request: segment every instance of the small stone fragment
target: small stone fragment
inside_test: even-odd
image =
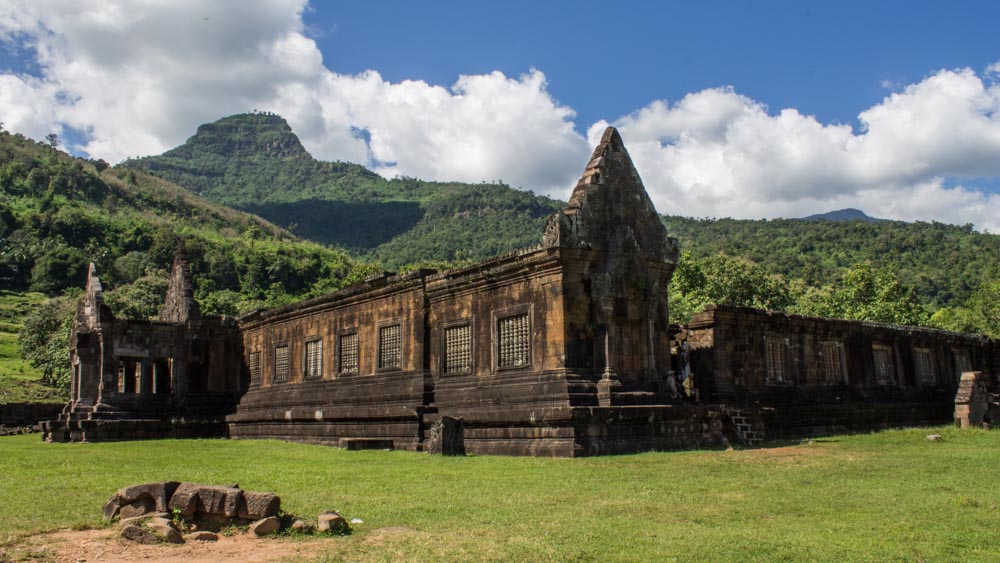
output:
[[[258,537],[270,534],[279,530],[280,528],[280,520],[273,516],[259,520],[250,525],[250,531]]]
[[[335,511],[327,511],[317,517],[317,528],[319,532],[342,533],[350,530],[350,526],[344,517]]]
[[[120,537],[127,540],[142,544],[153,544],[158,543],[159,539],[154,533],[134,525],[129,525],[122,529]]]
[[[296,532],[305,533],[309,531],[309,525],[301,519],[297,519],[291,524],[290,528]]]
[[[158,517],[154,516],[149,521],[148,525],[156,525],[165,526],[176,527],[171,519],[167,518]]]
[[[927,440],[932,441],[940,441],[942,438],[942,436],[938,434],[930,434],[932,435],[927,435]]]
[[[218,535],[212,532],[208,531],[198,531],[189,534],[185,537],[189,541],[194,541],[213,542],[218,540]]]
[[[150,522],[146,526],[159,536],[168,542],[177,544],[184,543],[184,539],[178,530],[169,524],[166,524]]]

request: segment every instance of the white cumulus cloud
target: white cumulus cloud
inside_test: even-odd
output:
[[[765,106],[728,88],[711,89],[689,94],[677,102],[657,101],[615,121],[660,212],[697,216],[768,217],[794,217],[842,207],[858,207],[872,215],[905,220],[938,220],[957,224],[972,223],[995,232],[1000,231],[1000,196],[952,184],[962,178],[1000,177],[1000,86],[986,83],[970,69],[942,70],[890,96],[859,114],[860,132],[847,125],[825,124],[792,108],[771,114]],[[593,143],[606,123],[592,125],[588,135]]]
[[[352,76],[333,73],[324,66],[321,52],[306,34],[302,18],[306,0],[264,0],[217,2],[194,0],[147,0],[138,4],[121,0],[13,0],[0,9],[0,40],[33,51],[41,76],[0,74],[0,118],[8,128],[36,138],[70,127],[83,132],[85,140],[76,149],[112,162],[131,156],[159,153],[181,143],[199,125],[229,114],[256,109],[274,111],[285,116],[315,157],[367,163],[385,176],[406,175],[435,180],[497,180],[545,192],[559,191],[569,184],[588,151],[584,137],[573,129],[574,111],[557,103],[547,92],[544,74],[534,69],[517,78],[498,73],[460,77],[450,89],[419,81],[387,82],[374,70]]]

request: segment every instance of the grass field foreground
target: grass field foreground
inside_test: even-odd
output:
[[[710,560],[1000,560],[1000,469],[997,464],[1000,432],[942,427],[829,438],[789,447],[751,450],[660,453],[580,459],[551,459],[478,456],[447,458],[412,452],[358,452],[274,441],[176,440],[90,444],[43,444],[34,436],[0,437],[0,545],[43,530],[74,526],[100,526],[100,507],[115,490],[126,485],[166,479],[217,484],[238,482],[244,489],[277,492],[285,510],[309,518],[326,509],[336,509],[349,518],[363,518],[355,533],[333,543],[329,559],[374,560],[390,559],[621,560],[653,559]],[[944,435],[937,443],[925,439],[931,431]]]

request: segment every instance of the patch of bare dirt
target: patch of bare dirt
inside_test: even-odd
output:
[[[292,560],[314,560],[345,538],[331,537],[300,540],[285,538],[259,538],[247,533],[222,536],[215,542],[190,541],[180,545],[167,544],[145,545],[119,539],[120,530],[115,527],[95,530],[60,530],[28,537],[19,542],[5,554],[0,551],[0,561],[26,559],[65,562],[115,562],[124,561],[206,563],[221,561],[235,561],[253,563]]]

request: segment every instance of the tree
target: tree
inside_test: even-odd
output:
[[[994,338],[1000,338],[1000,280],[985,281],[976,292],[969,298],[964,307],[943,308],[935,313],[931,318],[931,325],[943,329],[964,332],[976,332],[985,334]]]
[[[60,143],[60,139],[56,133],[50,133],[45,136],[46,141],[50,147],[54,148],[58,147]]]
[[[18,346],[22,357],[34,367],[42,371],[42,382],[65,391],[69,386],[71,371],[68,352],[69,346],[69,336],[73,321],[73,305],[70,299],[60,298],[46,301],[31,311],[25,318],[23,326],[18,335]]]
[[[928,313],[918,301],[913,288],[902,284],[892,272],[875,268],[868,262],[857,264],[843,275],[839,284],[835,285],[833,291],[819,307],[819,313],[828,317],[908,325],[927,325],[930,319]]]
[[[673,322],[686,322],[691,314],[699,311],[709,304],[744,306],[772,310],[786,310],[793,302],[789,285],[784,278],[767,273],[763,267],[750,261],[720,254],[697,261],[690,253],[684,252],[681,257],[670,287],[671,315]]]
[[[63,246],[59,246],[42,255],[35,262],[31,272],[31,290],[52,294],[69,287],[83,286],[87,264],[87,258],[80,249]]]
[[[116,317],[132,320],[152,320],[157,317],[164,302],[169,283],[169,276],[166,272],[162,271],[148,276],[141,277],[131,284],[125,285],[105,293],[105,301]]]
[[[995,280],[990,283],[984,283],[970,300],[972,309],[982,322],[983,332],[992,337],[1000,339],[1000,280]]]

